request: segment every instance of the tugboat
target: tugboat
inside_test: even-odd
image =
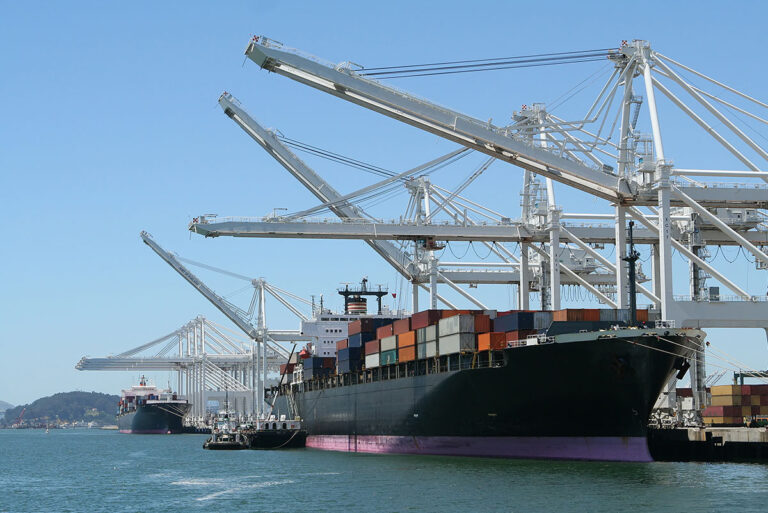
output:
[[[243,434],[242,430],[238,430],[238,425],[236,421],[232,416],[230,410],[225,410],[219,414],[212,425],[211,432],[211,436],[203,445],[203,449],[214,450],[240,450],[248,448],[248,437]]]
[[[307,432],[301,428],[301,420],[298,416],[292,420],[288,420],[285,415],[281,415],[279,419],[274,415],[269,415],[267,418],[258,420],[254,428],[246,430],[242,433],[248,438],[248,447],[251,449],[270,449],[293,448],[301,448],[305,447]]]

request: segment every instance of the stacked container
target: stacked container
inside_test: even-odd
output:
[[[335,365],[336,358],[332,357],[326,357],[310,356],[310,357],[303,359],[304,379],[311,379],[316,377],[327,376],[331,374]]]
[[[488,315],[482,314],[461,314],[441,319],[438,324],[438,333],[440,341],[440,354],[443,355],[465,352],[475,352],[477,349],[477,342],[476,333],[490,332],[490,319]]]
[[[359,347],[350,347],[339,350],[337,355],[338,359],[338,373],[355,372],[361,370],[362,366],[363,349]]]
[[[743,425],[746,418],[761,415],[768,415],[768,385],[722,385],[711,387],[711,405],[703,410],[702,415],[705,424],[716,426],[726,426]]]
[[[403,362],[414,361],[416,358],[416,332],[412,331],[408,331],[397,335],[397,342],[398,362]]]
[[[398,361],[397,354],[397,335],[393,335],[381,339],[380,344],[380,365],[387,365],[395,363]]]

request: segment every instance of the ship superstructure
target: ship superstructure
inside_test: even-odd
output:
[[[120,432],[135,434],[174,434],[183,432],[182,420],[191,407],[186,398],[177,395],[169,389],[163,390],[149,383],[143,375],[138,384],[122,391],[121,398],[118,404],[117,420]]]

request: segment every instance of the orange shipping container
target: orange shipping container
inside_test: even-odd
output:
[[[535,330],[516,330],[510,331],[505,333],[505,337],[506,341],[514,341],[527,339],[530,335],[534,335],[538,332]]]
[[[584,321],[600,321],[600,310],[598,309],[584,309],[583,311]]]
[[[441,318],[446,318],[451,317],[457,315],[469,314],[471,312],[468,310],[443,310],[441,314]]]
[[[414,331],[408,331],[404,333],[398,334],[397,339],[397,347],[399,348],[411,346],[416,346],[416,337]],[[403,361],[402,359],[399,361]]]
[[[553,321],[584,321],[584,309],[564,309],[562,310],[557,310],[553,312]]]
[[[406,347],[402,347],[398,349],[398,361],[401,362],[412,361],[416,359],[416,346],[410,346]]]
[[[491,332],[487,333],[482,333],[478,335],[478,351],[493,350],[498,350],[506,348],[506,334],[502,332]]]
[[[640,322],[648,322],[649,318],[649,313],[647,309],[638,309],[637,312],[637,320]]]

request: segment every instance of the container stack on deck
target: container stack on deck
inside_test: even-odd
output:
[[[741,426],[752,417],[768,415],[768,385],[722,385],[711,387],[711,405],[703,410],[702,415],[705,424],[712,426]]]
[[[479,351],[495,351],[539,343],[537,336],[543,334],[550,335],[607,329],[615,325],[626,325],[629,320],[629,310],[573,309],[553,311],[511,311],[503,312],[475,310],[426,310],[402,319],[363,318],[349,323],[348,338],[337,342],[337,359],[312,357],[304,360],[305,380],[332,374],[334,365],[338,374],[460,353],[475,353]],[[649,318],[649,310],[638,310],[638,322],[646,322]]]

